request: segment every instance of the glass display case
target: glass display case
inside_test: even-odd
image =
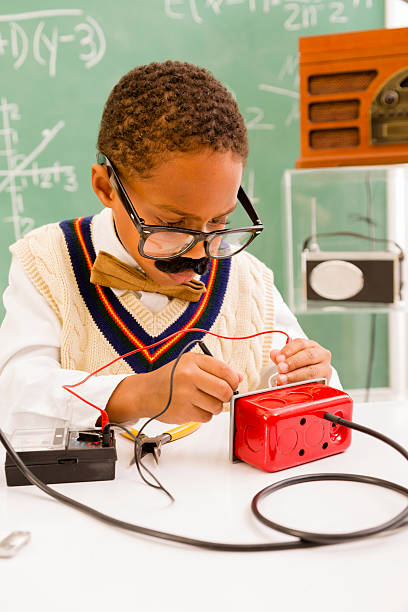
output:
[[[309,336],[335,349],[339,372],[346,386],[364,391],[375,388],[399,397],[407,395],[408,311],[408,164],[376,166],[357,166],[285,171],[283,178],[285,277],[286,299],[291,310],[296,314]],[[327,321],[325,315],[332,315]]]

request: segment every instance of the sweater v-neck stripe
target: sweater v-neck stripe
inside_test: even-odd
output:
[[[145,372],[162,366],[176,358],[182,349],[193,339],[197,341],[204,337],[204,332],[180,333],[158,347],[150,350],[145,347],[164,338],[173,333],[183,331],[193,327],[210,330],[220,311],[227,287],[231,263],[230,259],[218,260],[213,259],[209,271],[200,278],[208,288],[198,302],[188,304],[178,317],[174,320],[157,336],[151,336],[125,307],[110,288],[91,284],[90,273],[96,254],[92,241],[91,227],[93,216],[60,222],[60,226],[63,233],[70,257],[71,263],[80,293],[91,316],[98,328],[119,355],[126,353],[137,347],[142,351],[124,359],[135,372]],[[160,312],[154,317],[161,317]]]

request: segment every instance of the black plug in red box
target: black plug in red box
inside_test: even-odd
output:
[[[302,464],[345,451],[351,445],[351,430],[344,426],[333,424],[323,418],[326,411],[351,421],[353,402],[349,395],[343,391],[327,386],[324,379],[317,379],[234,396],[231,401],[230,459],[243,461],[267,472],[274,472]]]

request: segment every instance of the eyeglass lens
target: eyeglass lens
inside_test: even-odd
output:
[[[216,235],[209,243],[209,254],[214,257],[228,257],[233,255],[243,249],[253,236],[252,232],[247,232],[243,231],[241,232],[235,232],[222,235]]]
[[[184,251],[194,242],[194,236],[185,233],[171,232],[156,232],[147,237],[143,246],[143,250],[144,254],[152,257],[167,257],[175,255]],[[250,240],[252,236],[252,232],[234,232],[221,235],[215,235],[208,243],[208,251],[211,256],[216,257],[228,257],[240,251]]]
[[[176,255],[181,252],[191,244],[192,245],[194,241],[193,236],[185,233],[169,232],[154,232],[145,241],[143,248],[144,254],[154,257],[164,257],[174,255]]]

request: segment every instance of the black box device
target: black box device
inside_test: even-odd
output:
[[[115,476],[115,463],[117,458],[114,431],[110,429],[109,445],[103,445],[102,432],[100,428],[77,430],[72,430],[67,427],[58,427],[54,429],[22,430],[16,430],[11,438],[11,443],[22,460],[31,471],[43,482],[47,484],[109,480],[113,480]],[[7,452],[5,466],[7,486],[29,485],[30,483],[15,464],[11,457]]]
[[[302,270],[304,286],[304,294],[307,300],[364,302],[381,303],[397,303],[401,298],[401,255],[391,251],[357,251],[353,252],[345,251],[313,251],[303,250],[302,255]]]

